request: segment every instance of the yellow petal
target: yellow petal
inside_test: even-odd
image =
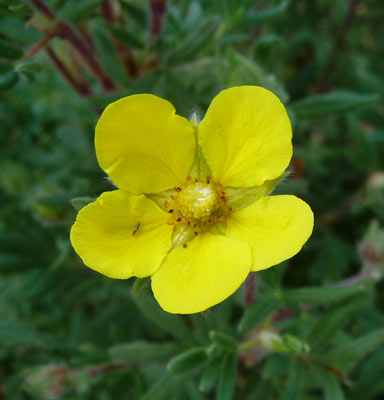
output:
[[[273,93],[263,88],[255,86],[242,86],[228,89],[221,92],[212,101],[203,120],[199,126],[199,143],[212,173],[214,180],[221,183],[225,186],[240,187],[260,186],[267,180],[273,180],[282,174],[287,167],[292,156],[291,129],[289,118],[283,105]]]
[[[185,180],[193,161],[195,152],[195,139],[193,129],[188,120],[175,114],[175,110],[170,102],[150,94],[140,94],[123,98],[109,105],[102,114],[96,126],[95,144],[98,161],[101,167],[120,189],[133,193],[158,193],[176,186],[180,186]]]
[[[227,236],[247,242],[253,250],[253,271],[265,269],[292,257],[299,252],[312,233],[314,220],[312,211],[308,204],[295,196],[287,195],[280,195],[261,198],[250,206],[234,213],[227,221]]]
[[[71,230],[71,243],[77,253],[82,259],[85,265],[111,278],[124,279],[134,276],[145,277],[157,270],[172,245],[171,239],[172,227],[168,225],[169,215],[163,211],[152,201],[148,199],[143,195],[139,196],[125,193],[119,190],[104,193],[94,202],[81,209]]]
[[[188,243],[188,247],[179,246],[169,254],[160,268],[152,277],[152,289],[157,300],[162,308],[168,312],[185,314],[201,312],[229,297],[242,283],[250,271],[252,260],[249,246],[244,243],[223,236],[204,233]]]

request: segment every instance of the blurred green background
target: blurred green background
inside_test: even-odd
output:
[[[384,397],[384,136],[384,24],[384,2],[372,0],[172,0],[0,0],[0,399],[163,400],[241,399],[286,400],[372,400]],[[153,93],[172,102],[180,115],[188,117],[196,108],[204,112],[214,96],[223,88],[245,84],[264,86],[276,93],[288,108],[293,127],[294,153],[290,178],[281,183],[276,192],[295,194],[309,203],[315,212],[315,232],[300,254],[289,261],[249,277],[246,284],[229,299],[204,314],[181,316],[164,313],[153,299],[147,283],[135,294],[132,281],[114,281],[85,268],[70,246],[69,231],[77,213],[70,200],[83,196],[94,198],[111,187],[97,163],[93,144],[94,126],[103,108],[111,101],[133,93]]]

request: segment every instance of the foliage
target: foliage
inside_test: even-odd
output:
[[[30,0],[0,0],[0,200],[0,301],[1,375],[0,398],[16,400],[27,399],[221,399],[374,400],[384,395],[384,295],[382,278],[384,269],[384,132],[382,99],[384,94],[383,25],[384,4],[372,0],[322,1],[181,0],[144,2],[137,0]],[[92,134],[100,111],[111,101],[132,93],[150,92],[172,101],[180,115],[189,116],[194,109],[205,110],[213,97],[224,87],[245,84],[260,85],[273,90],[288,107],[293,127],[295,152],[289,177],[277,188],[277,192],[297,194],[310,204],[315,213],[315,232],[301,253],[288,262],[249,277],[244,287],[223,303],[201,315],[181,316],[164,313],[153,299],[147,280],[129,281],[110,280],[84,267],[69,245],[69,230],[77,210],[111,186],[96,163]]]

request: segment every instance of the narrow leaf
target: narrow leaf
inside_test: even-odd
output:
[[[311,118],[322,117],[356,110],[360,108],[370,106],[379,100],[379,96],[375,94],[361,94],[350,92],[335,92],[333,93],[319,95],[315,95],[304,99],[291,105],[291,107],[299,118]]]
[[[205,370],[201,378],[199,386],[199,389],[204,392],[209,392],[213,387],[217,379],[219,374],[222,361],[222,359],[220,358],[215,358],[210,361]]]
[[[109,349],[109,353],[112,358],[117,360],[121,360],[131,362],[138,362],[151,361],[168,357],[174,354],[180,350],[180,346],[175,343],[169,342],[157,343],[153,343],[142,341],[130,342],[132,343],[121,344],[114,346]]]
[[[235,389],[237,376],[237,353],[233,352],[226,355],[223,360],[222,365],[220,377],[218,386],[216,400],[232,400]]]
[[[238,329],[242,332],[247,331],[254,327],[263,320],[270,314],[278,308],[279,304],[279,300],[275,297],[271,295],[272,296],[264,296],[250,307],[247,310],[244,314],[239,323]]]
[[[208,359],[208,355],[205,347],[197,347],[199,348],[194,348],[186,351],[180,354],[175,357],[168,363],[167,368],[171,371],[175,373],[182,373],[196,368],[200,366]]]

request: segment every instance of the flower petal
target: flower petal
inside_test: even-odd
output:
[[[137,196],[117,190],[104,193],[94,202],[81,209],[71,230],[71,243],[77,253],[82,259],[85,265],[111,278],[125,279],[133,276],[144,277],[150,275],[157,270],[166,255],[172,246],[171,237],[173,227],[166,224],[170,217],[152,201],[148,199],[143,195]]]
[[[243,282],[250,271],[252,260],[249,246],[242,242],[219,235],[213,235],[209,233],[204,233],[188,243],[188,247],[179,246],[169,254],[160,268],[152,277],[152,289],[157,300],[163,309],[168,312],[185,314],[201,312],[229,297]]]
[[[184,118],[175,114],[175,110],[170,102],[150,94],[141,94],[126,97],[109,105],[102,114],[96,126],[95,144],[98,161],[101,167],[110,177],[115,184],[122,190],[137,194],[144,193],[157,193],[179,185],[184,182],[194,159],[195,151],[195,139],[193,129],[190,123]]]
[[[268,268],[292,257],[299,252],[312,233],[314,220],[312,211],[308,204],[296,197],[291,195],[276,195],[262,198],[250,206],[232,214],[227,221],[227,236],[233,238],[244,241],[249,244],[253,252],[253,265],[252,270],[255,271]]]
[[[221,92],[212,101],[203,120],[199,126],[199,144],[211,170],[214,180],[221,183],[225,186],[240,187],[261,186],[265,181],[274,179],[281,175],[287,167],[292,156],[291,129],[289,118],[283,105],[273,93],[263,88],[255,86],[242,86],[228,89]]]

